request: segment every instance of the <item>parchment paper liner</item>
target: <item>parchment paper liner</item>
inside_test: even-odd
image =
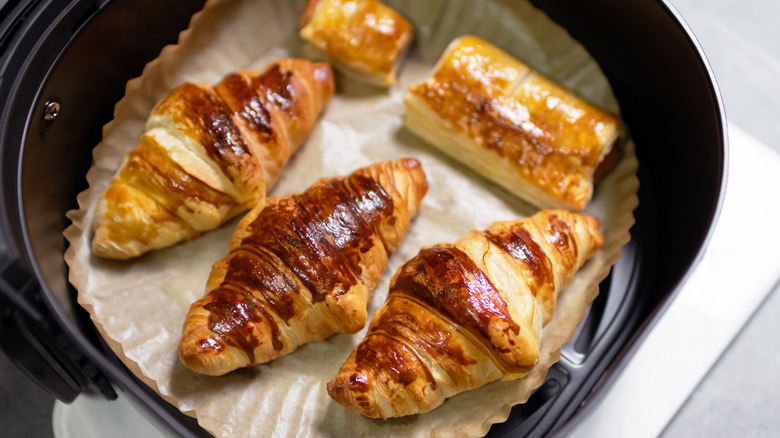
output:
[[[91,224],[97,198],[107,187],[123,156],[137,144],[150,109],[174,86],[186,80],[214,84],[227,72],[240,68],[263,68],[268,61],[286,56],[300,56],[301,42],[297,36],[298,14],[304,1],[212,0],[193,18],[189,29],[181,33],[178,45],[165,47],[159,58],[148,64],[140,77],[127,82],[126,96],[115,107],[115,119],[104,127],[103,140],[94,150],[94,164],[86,176],[90,187],[78,196],[79,210],[68,212],[73,224],[64,233],[70,244],[65,257],[78,298],[113,351],[135,375],[188,415],[196,416],[203,427],[217,436],[473,436],[485,434],[492,423],[504,421],[513,405],[525,402],[560,356],[561,346],[569,340],[613,263],[619,259],[621,246],[629,240],[638,185],[633,145],[629,142],[619,166],[600,183],[586,212],[600,217],[605,238],[603,248],[579,271],[570,285],[560,296],[554,319],[543,331],[542,353],[538,366],[522,380],[496,383],[453,397],[431,413],[384,421],[367,419],[330,401],[324,388],[365,332],[335,335],[324,342],[308,344],[282,359],[217,378],[193,374],[178,363],[176,347],[189,304],[202,296],[212,263],[225,255],[237,219],[194,240],[126,262],[105,261],[90,255]],[[415,46],[395,88],[384,90],[337,79],[338,92],[304,146],[293,158],[270,195],[302,191],[318,177],[344,174],[369,163],[411,155],[421,160],[431,188],[401,247],[393,256],[369,307],[369,316],[384,302],[391,274],[423,246],[454,240],[471,229],[484,229],[494,221],[530,215],[535,209],[436,151],[402,128],[404,89],[427,76],[437,56],[453,38],[470,32],[494,43],[606,109],[619,110],[605,78],[584,49],[542,13],[523,1],[428,1],[400,0],[386,2],[407,16],[415,27]]]

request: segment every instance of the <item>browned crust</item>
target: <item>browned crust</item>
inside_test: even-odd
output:
[[[302,13],[302,36],[321,50],[330,58],[356,71],[365,70],[366,75],[391,75],[404,51],[411,39],[413,31],[408,21],[398,12],[376,0],[316,0],[308,3]],[[346,8],[346,3],[352,7]]]
[[[239,71],[228,75],[213,88],[200,84],[185,83],[177,87],[157,104],[150,115],[151,124],[139,144],[128,156],[109,189],[102,195],[94,224],[93,253],[102,257],[125,259],[193,237],[224,222],[245,209],[263,203],[266,187],[272,184],[291,155],[307,137],[323,107],[333,93],[333,77],[328,65],[295,59],[276,61],[263,71]],[[174,160],[168,148],[177,151],[178,161]]]
[[[389,256],[399,244],[428,186],[419,163],[413,159],[402,159],[362,168],[347,177],[320,180],[304,192],[270,199],[268,205],[260,211],[253,211],[240,223],[229,255],[216,263],[208,282],[206,297],[192,305],[185,321],[179,350],[182,362],[194,371],[206,374],[223,374],[236,368],[265,362],[288,353],[304,342],[323,339],[336,332],[356,332],[365,325],[367,299],[378,283]]]
[[[525,180],[574,209],[581,210],[592,197],[594,171],[611,149],[620,123],[617,117],[580,99],[568,90],[532,71],[526,66],[502,51],[475,37],[467,36],[454,41],[444,54],[429,78],[425,82],[412,85],[408,93],[417,97],[450,129],[469,138],[474,147],[490,151],[497,166],[508,165]],[[501,178],[497,173],[484,175],[492,179]],[[449,145],[435,144],[447,153]]]
[[[440,244],[422,249],[419,254],[402,266],[392,279],[387,301],[375,314],[365,338],[354,350],[335,378],[328,383],[328,393],[336,402],[371,418],[399,416],[429,411],[442,403],[446,395],[476,388],[498,378],[519,378],[529,372],[538,361],[541,327],[550,320],[539,322],[540,306],[551,305],[554,311],[556,294],[568,282],[575,271],[601,246],[602,238],[597,218],[564,211],[546,210],[526,219],[494,223],[485,233],[471,232],[453,244]],[[532,303],[517,308],[513,303]],[[525,300],[512,295],[525,295]]]

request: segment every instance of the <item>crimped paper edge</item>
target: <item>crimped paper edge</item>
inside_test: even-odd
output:
[[[631,145],[631,153],[624,156],[613,173],[624,167],[623,173],[627,173],[625,183],[632,182],[632,195],[621,204],[626,209],[617,221],[626,232],[613,238],[608,246],[603,246],[599,251],[607,260],[594,278],[598,279],[589,289],[586,300],[588,304],[597,297],[599,284],[609,273],[612,267],[621,257],[623,245],[630,241],[630,228],[635,222],[634,211],[639,202],[637,194],[639,183],[636,173],[639,164]],[[161,51],[158,57],[146,64],[140,76],[129,80],[125,88],[125,96],[115,106],[113,119],[102,128],[103,138],[115,128],[117,119],[126,111],[131,111],[126,96],[143,85],[143,78],[182,61],[177,55],[181,44],[187,40],[193,27],[197,25],[206,12],[229,0],[209,0],[203,9],[192,16],[188,28],[180,32],[176,43],[166,45]],[[92,221],[86,221],[89,211],[87,200],[93,187],[94,178],[98,170],[94,165],[95,157],[99,157],[103,144],[102,140],[93,151],[93,164],[86,176],[89,187],[77,195],[78,209],[65,213],[73,223],[62,232],[70,244],[65,253],[65,261],[69,267],[69,280],[78,291],[85,284],[78,281],[80,271],[71,262],[76,254],[76,250],[89,243],[78,237],[88,235],[92,232],[76,224],[82,223],[87,224]],[[78,294],[78,303],[90,313],[90,317],[98,331],[123,364],[138,378],[150,387],[165,400],[175,406],[186,415],[197,418],[196,412],[192,410],[182,410],[180,401],[174,396],[163,394],[154,380],[141,371],[140,364],[127,357],[120,342],[108,335],[101,322],[95,319],[92,303],[82,300],[82,294]],[[480,423],[461,419],[444,430],[440,426],[431,431],[431,436],[453,436],[453,431],[461,431],[455,436],[484,436],[493,424],[506,421],[514,405],[525,403],[531,394],[527,397],[506,403]],[[560,360],[562,347],[548,353],[550,366]],[[548,366],[531,385],[535,390],[545,381]],[[582,307],[577,315],[575,328],[587,317],[587,307]],[[199,424],[214,435],[214,431],[208,429],[198,420]],[[88,275],[81,275],[82,278],[88,282]],[[572,339],[574,331],[567,338]]]
[[[72,263],[79,250],[85,243],[81,236],[90,235],[92,231],[78,225],[92,223],[86,220],[89,209],[87,201],[92,191],[96,175],[99,171],[95,164],[105,146],[102,140],[92,151],[93,163],[85,176],[89,187],[77,195],[78,209],[67,211],[66,216],[72,223],[62,232],[69,245],[65,252],[64,259],[69,268],[68,279],[77,291],[86,285],[78,280],[82,278],[88,282],[89,276],[83,274],[82,265]],[[145,65],[140,75],[128,81],[123,96],[114,107],[113,119],[104,125],[101,132],[103,139],[117,126],[117,120],[125,110],[130,112],[128,96],[135,90],[141,88],[146,77],[181,61],[177,55],[181,48],[181,44],[185,42],[192,32],[193,27],[197,26],[206,12],[229,0],[210,0],[205,3],[203,8],[192,16],[186,29],[180,32],[176,42],[164,46],[159,55]],[[157,385],[156,381],[143,373],[139,363],[127,357],[121,343],[108,334],[103,325],[95,316],[93,304],[82,299],[83,294],[77,292],[77,302],[88,311],[91,320],[104,340],[121,362],[138,378],[166,401],[190,417],[198,418],[194,410],[183,410],[178,400],[173,396],[164,394]]]
[[[634,212],[639,204],[638,192],[639,186],[639,180],[637,174],[639,164],[635,154],[633,142],[629,140],[626,144],[630,149],[612,173],[621,172],[625,174],[625,179],[614,177],[626,183],[624,187],[633,192],[621,205],[626,210],[616,220],[621,226],[616,228],[626,229],[625,233],[613,237],[608,246],[603,246],[599,250],[607,260],[594,277],[598,280],[589,288],[588,295],[586,299],[588,306],[581,308],[576,320],[575,329],[568,337],[561,347],[550,353],[552,358],[548,367],[531,386],[534,390],[538,388],[544,383],[549,368],[560,360],[563,346],[573,338],[577,327],[587,317],[589,306],[600,293],[599,287],[601,282],[608,276],[612,268],[622,256],[622,247],[631,240],[630,228],[636,223]],[[515,405],[526,403],[533,392],[523,400],[513,403],[504,404],[496,414],[485,419],[480,426],[479,431],[475,434],[463,433],[462,437],[486,435],[493,424],[502,423],[508,419],[512,409]],[[452,436],[445,433],[438,433],[433,436]]]

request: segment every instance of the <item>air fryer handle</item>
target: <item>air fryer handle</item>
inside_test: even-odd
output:
[[[67,403],[72,402],[76,396],[87,388],[96,390],[109,400],[116,399],[117,395],[110,383],[94,364],[87,360],[82,352],[73,346],[72,342],[53,321],[46,307],[41,301],[41,290],[36,278],[16,259],[7,254],[7,246],[2,245],[3,236],[0,232],[0,347],[14,364],[29,378],[57,399]]]
[[[25,375],[52,395],[63,402],[71,402],[84,389],[85,379],[78,377],[78,373],[73,371],[72,362],[63,357],[62,346],[68,344],[61,333],[56,333],[47,319],[44,307],[36,302],[35,294],[39,287],[35,279],[15,260],[4,254],[0,254],[0,347],[8,357]]]

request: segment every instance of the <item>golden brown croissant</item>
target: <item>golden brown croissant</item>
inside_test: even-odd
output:
[[[358,170],[345,178],[319,180],[303,193],[270,198],[265,208],[253,208],[241,222],[231,241],[229,255],[214,265],[206,287],[207,296],[191,305],[184,324],[178,353],[183,364],[192,370],[202,374],[221,375],[238,368],[263,363],[291,352],[304,343],[324,339],[337,332],[354,333],[363,328],[366,322],[367,302],[380,280],[389,256],[399,245],[427,189],[427,182],[419,162],[413,159],[401,159],[396,161],[379,163]]]
[[[382,86],[395,85],[397,70],[412,39],[413,28],[398,12],[376,0],[310,0],[302,11],[300,36],[309,42],[305,48],[312,57],[319,58],[327,57],[337,69],[356,78]]]
[[[388,298],[372,319],[366,337],[353,351],[337,375],[327,386],[329,395],[340,404],[365,416],[386,418],[426,412],[438,407],[448,397],[498,379],[509,380],[521,378],[533,368],[539,357],[542,327],[549,322],[555,310],[557,295],[583,263],[600,247],[603,238],[596,218],[566,211],[544,210],[529,218],[494,223],[484,232],[472,231],[452,244],[446,243],[424,248],[417,256],[402,266],[392,279]]]
[[[93,253],[101,257],[126,259],[191,238],[216,227],[237,214],[264,201],[267,188],[275,182],[282,168],[309,134],[320,112],[333,93],[333,79],[329,66],[298,59],[283,59],[271,64],[263,71],[238,71],[226,76],[213,88],[202,84],[186,83],[176,88],[156,105],[146,123],[146,131],[137,147],[130,152],[107,190],[98,201],[93,226],[95,234],[92,244]]]
[[[429,78],[425,82],[412,85],[405,97],[407,112],[404,122],[407,128],[425,140],[518,196],[539,207],[582,210],[592,197],[595,172],[603,164],[600,174],[614,161],[617,148],[612,149],[618,136],[620,122],[617,117],[586,102],[532,70],[527,66],[491,44],[473,36],[464,36],[453,41],[442,55]]]

